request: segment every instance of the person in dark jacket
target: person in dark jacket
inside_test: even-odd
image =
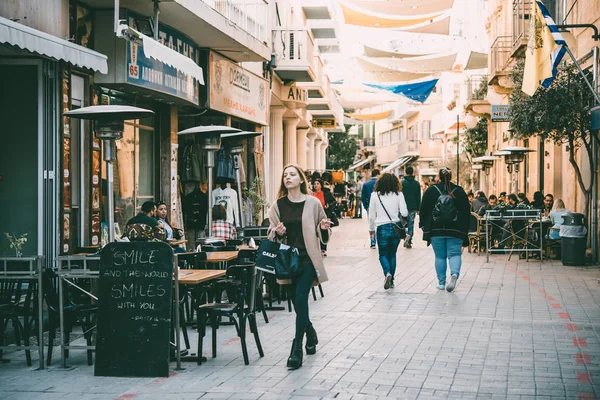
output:
[[[445,287],[448,292],[453,292],[460,273],[462,261],[462,247],[468,246],[468,235],[470,211],[470,206],[467,195],[462,187],[458,186],[451,182],[452,174],[449,169],[444,168],[439,171],[440,182],[428,188],[422,199],[420,211],[420,226],[423,230],[423,239],[432,245],[435,255],[435,265],[438,281],[437,288],[442,291]],[[434,207],[442,193],[450,195],[454,200],[457,212],[456,220],[443,224],[433,221]],[[447,262],[449,262],[451,275],[450,281],[446,287]]]
[[[486,211],[489,209],[489,203],[483,191],[479,191],[477,192],[477,196],[472,202],[473,212],[474,212],[480,216],[484,216]]]
[[[421,204],[421,191],[420,184],[415,179],[413,175],[414,171],[413,167],[407,166],[405,170],[406,174],[401,183],[402,190],[409,213],[408,236],[404,243],[404,247],[408,248],[412,248],[412,242],[414,235],[414,222],[416,215],[420,208]]]
[[[364,183],[362,191],[362,202],[368,216],[371,195],[374,189],[376,183],[380,175],[379,169],[373,169],[371,173],[371,179]],[[376,238],[370,236],[370,248],[375,250],[376,246]]]

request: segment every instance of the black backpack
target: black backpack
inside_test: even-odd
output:
[[[456,221],[458,217],[458,213],[456,205],[455,200],[450,194],[442,192],[437,185],[432,185],[437,189],[440,194],[434,206],[432,215],[433,221],[439,224],[444,224]],[[459,187],[455,187],[451,193],[453,193]]]

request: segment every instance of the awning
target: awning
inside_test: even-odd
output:
[[[345,24],[367,27],[380,28],[392,28],[413,27],[425,23],[429,23],[449,10],[444,10],[425,15],[403,16],[388,15],[359,8],[350,4],[339,3],[344,17]]]
[[[369,163],[376,157],[374,156],[369,156],[368,158],[360,161],[351,166],[346,170],[351,171],[352,171]]]
[[[375,60],[364,57],[358,56],[356,60],[358,66],[362,72],[360,73],[361,77],[364,81],[387,82],[404,82],[424,78],[431,75],[430,73],[416,73],[408,71],[402,71],[389,66],[383,65]]]
[[[385,50],[373,47],[367,45],[363,45],[364,49],[364,55],[369,57],[380,58],[389,58],[402,59],[406,58],[411,59],[409,58],[433,54],[429,52],[421,54],[414,54],[402,53],[394,51],[389,50]]]
[[[375,113],[366,114],[350,113],[344,114],[347,116],[356,120],[363,121],[376,121],[388,118],[391,114],[393,110],[386,110],[386,111]]]
[[[465,68],[466,70],[481,69],[488,67],[488,56],[486,53],[476,52],[471,51]]]
[[[202,68],[191,59],[176,51],[141,33],[125,25],[120,25],[119,29],[120,37],[128,39],[141,40],[145,57],[151,58],[170,66],[187,75],[196,78],[200,85],[205,85]]]
[[[15,22],[5,18],[0,17],[0,43],[6,43],[13,46],[58,60],[62,60],[79,67],[96,71],[105,74],[108,72],[107,56],[86,48],[37,30]]]
[[[355,0],[347,0],[347,2],[359,8],[373,12],[391,15],[395,15],[410,16],[428,14],[444,11],[452,8],[454,4],[454,0],[414,0],[392,1]]]
[[[415,25],[399,28],[395,29],[399,32],[403,32],[424,33],[444,35],[449,35],[450,19],[451,13],[446,13],[434,19]]]
[[[383,169],[382,173],[386,173],[391,171],[397,168],[400,168],[409,162],[416,158],[416,156],[412,155],[406,155],[400,157]]]
[[[379,63],[381,65],[387,66],[409,72],[422,73],[434,73],[438,72],[451,71],[457,58],[457,52],[449,52],[423,56],[413,57],[403,59],[389,58],[381,58],[371,59],[370,61]]]

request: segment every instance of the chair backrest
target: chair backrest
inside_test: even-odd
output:
[[[17,305],[21,296],[23,284],[23,280],[11,279],[0,279],[0,305]]]
[[[476,229],[471,229],[471,231],[475,231],[479,235],[481,230],[482,224],[482,219],[477,213],[473,212],[471,212],[470,219],[471,223],[470,224],[471,227]]]
[[[243,244],[243,240],[237,239],[233,239],[231,240],[227,240],[226,242],[226,246],[238,246]]]
[[[257,252],[253,250],[240,250],[238,253],[238,262],[243,264],[250,263],[254,263],[256,258],[256,254]]]
[[[509,226],[510,232],[513,237],[513,240],[527,240],[528,236],[527,233],[528,233],[523,220],[509,220],[508,224]]]
[[[205,252],[218,252],[231,251],[235,251],[237,250],[236,246],[217,246],[205,245],[207,246],[202,246],[202,251]]]
[[[227,267],[226,276],[235,279],[240,280],[242,284],[238,286],[238,296],[237,300],[239,308],[243,309],[244,303],[249,310],[254,311],[256,281],[255,277],[256,273],[255,263],[245,264],[234,265]]]
[[[185,253],[175,254],[178,258],[178,264],[181,269],[205,269],[205,262],[207,258],[206,252],[196,252],[192,253]]]

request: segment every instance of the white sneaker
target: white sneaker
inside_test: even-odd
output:
[[[446,289],[448,292],[452,292],[454,290],[458,279],[456,274],[452,274],[454,275],[451,275],[450,281],[447,286]]]
[[[388,273],[385,278],[384,285],[384,289],[387,290],[390,288],[392,281],[392,275],[389,273]]]
[[[438,290],[443,290],[445,289],[445,285],[438,284],[436,287]]]

